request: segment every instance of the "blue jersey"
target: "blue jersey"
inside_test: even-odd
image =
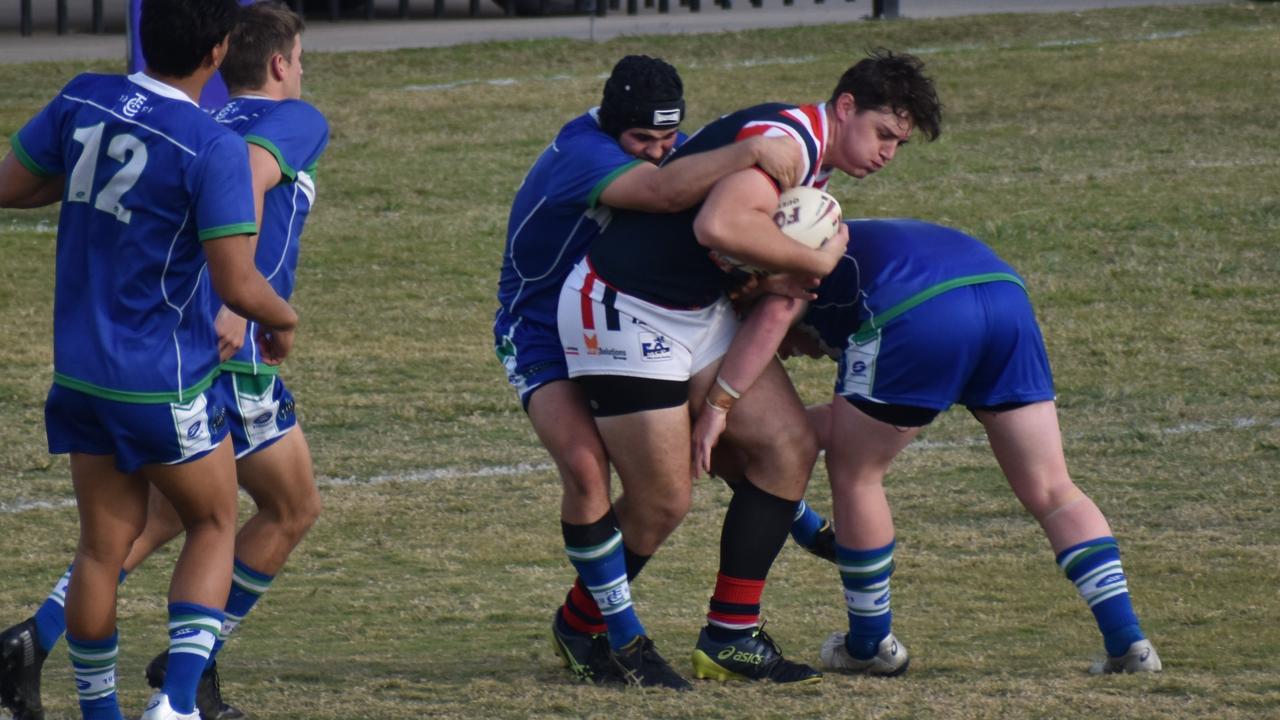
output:
[[[850,241],[846,253],[833,272],[822,281],[800,324],[816,331],[826,353],[835,358],[845,348],[851,336],[870,336],[908,310],[951,288],[988,282],[1006,281],[1024,285],[1021,277],[988,246],[960,231],[922,221],[905,219],[848,220]]]
[[[567,123],[534,163],[517,192],[510,211],[505,252],[499,281],[498,298],[503,311],[509,315],[526,317],[554,329],[560,288],[565,278],[610,217],[610,209],[598,204],[601,194],[612,181],[642,161],[626,153],[614,138],[601,130],[593,109]]]
[[[709,306],[744,279],[723,270],[711,253],[699,244],[693,229],[694,220],[702,207],[701,203],[686,211],[665,214],[627,211],[617,212],[609,226],[591,246],[588,255],[592,268],[610,286],[646,301],[670,308],[689,309]],[[719,118],[697,132],[670,157],[669,162],[691,154],[713,150],[753,136],[790,137],[804,148],[805,169],[800,185],[825,188],[831,170],[822,166],[828,137],[825,104],[799,106],[764,104],[745,109]]]
[[[325,118],[316,108],[301,100],[280,100],[251,96],[235,97],[215,114],[214,119],[244,137],[246,142],[264,148],[276,158],[282,177],[280,183],[266,192],[255,256],[257,268],[282,298],[289,299],[294,289],[301,233],[316,196],[316,165],[327,144],[329,129]],[[255,323],[249,323],[244,344],[238,353],[224,364],[224,368],[253,373],[275,373],[277,368],[262,364],[255,338]],[[214,313],[220,308],[222,302],[215,295],[212,299]]]
[[[66,177],[58,231],[54,312],[54,383],[93,395],[128,402],[185,402],[209,387],[220,362],[212,317],[207,310],[211,293],[201,241],[256,231],[247,149],[242,138],[216,124],[183,92],[140,73],[129,76],[83,74],[72,80],[57,97],[15,135],[11,144],[18,159],[35,174]]]

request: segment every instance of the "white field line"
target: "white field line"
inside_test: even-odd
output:
[[[391,483],[424,483],[445,480],[500,478],[552,471],[555,465],[547,462],[491,466],[472,469],[452,468],[434,468],[365,477],[338,477],[320,476],[317,480],[321,487],[369,486]],[[1177,436],[1219,431],[1236,431],[1257,428],[1280,428],[1280,418],[1270,420],[1244,417],[1222,422],[1190,422],[1154,430],[1158,435]],[[34,510],[59,510],[76,506],[74,499],[48,500],[18,500],[0,503],[0,515],[12,515]],[[929,451],[986,446],[986,437],[974,437],[965,439],[942,441],[921,440],[911,444],[906,451]],[[1084,437],[1085,433],[1072,433],[1067,439]]]
[[[522,80],[511,78],[481,79],[466,79],[436,84],[412,84],[403,86],[402,90],[416,92],[433,92],[450,90],[474,85],[511,86],[529,83],[589,79],[607,79],[608,73],[591,76],[558,75]],[[750,59],[707,65],[695,62],[684,65],[687,69],[708,68],[732,70],[775,65],[795,65],[816,62],[819,58],[814,56]],[[953,52],[965,52],[1016,49],[1023,46],[1008,43],[999,45],[983,44],[960,44],[956,45],[909,48],[908,53],[923,55]],[[1199,35],[1201,30],[1183,30],[1152,33],[1124,38],[1117,38],[1112,42],[1147,42],[1181,38]],[[1053,48],[1100,44],[1108,41],[1097,37],[1085,37],[1043,41],[1030,46],[1036,48]]]

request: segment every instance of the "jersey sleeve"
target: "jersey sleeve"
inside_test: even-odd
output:
[[[255,234],[257,229],[247,146],[239,136],[227,131],[206,146],[191,167],[190,188],[195,207],[196,228],[201,242],[227,236],[243,234]]]
[[[15,134],[11,138],[11,148],[16,158],[29,171],[38,176],[55,176],[65,174],[66,170],[63,154],[62,126],[70,108],[61,91],[56,97]]]
[[[762,119],[746,123],[735,136],[735,143],[754,136],[769,137],[789,137],[800,145],[805,157],[805,165],[801,185],[813,185],[819,177],[821,157],[821,144],[810,130],[791,118],[780,114],[774,118]],[[760,170],[776,188],[780,189],[776,181]]]
[[[246,142],[264,148],[274,156],[284,177],[290,182],[296,181],[299,171],[312,172],[328,141],[329,135],[329,126],[323,115],[314,107],[304,101],[288,100],[283,102],[252,124],[243,135]]]
[[[616,140],[602,131],[583,132],[569,139],[557,139],[558,155],[556,167],[556,184],[552,191],[555,200],[567,202],[584,202],[589,207],[595,207],[601,195],[611,182],[642,161],[624,152]]]

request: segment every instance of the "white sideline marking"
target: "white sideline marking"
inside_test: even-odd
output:
[[[540,78],[531,78],[523,81],[513,78],[485,79],[469,79],[433,84],[411,84],[402,87],[403,91],[430,92],[449,90],[473,85],[512,86],[536,82],[575,80],[588,77],[559,74]],[[818,56],[809,56],[749,59],[706,65],[695,62],[684,65],[689,69],[712,67],[723,69],[745,69],[775,65],[795,65],[817,62]],[[940,53],[1015,49],[1019,45],[1008,43],[995,45],[970,43],[947,46],[930,46],[907,49],[911,54],[924,55]],[[1136,36],[1116,38],[1115,41],[1143,42],[1182,38],[1198,35],[1200,30],[1182,30],[1150,33]],[[1108,41],[1097,37],[1084,37],[1042,41],[1030,46],[1036,48],[1050,48],[1100,44]],[[608,78],[608,72],[589,76],[602,80]]]
[[[475,469],[437,468],[379,475],[363,478],[353,476],[343,477],[318,476],[317,482],[320,487],[341,487],[377,485],[395,482],[414,483],[475,478],[499,478],[554,470],[554,463],[543,462],[481,467]],[[1280,428],[1280,418],[1268,419],[1242,417],[1220,422],[1191,422],[1153,430],[1156,434],[1174,436],[1225,430],[1242,430],[1254,428]],[[76,506],[73,499],[57,500],[18,500],[0,503],[0,515],[11,515],[34,510],[70,508]],[[986,444],[985,436],[946,441],[918,440],[907,447],[907,452],[913,449],[926,451],[981,446]],[[1067,439],[1083,437],[1087,433],[1072,433]]]

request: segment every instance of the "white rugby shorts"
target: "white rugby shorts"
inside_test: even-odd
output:
[[[591,268],[585,257],[574,268],[562,287],[558,307],[558,327],[570,377],[589,375],[619,375],[662,380],[685,381],[725,355],[740,323],[728,299],[723,297],[708,307],[695,310],[675,310],[650,303],[608,286]]]

